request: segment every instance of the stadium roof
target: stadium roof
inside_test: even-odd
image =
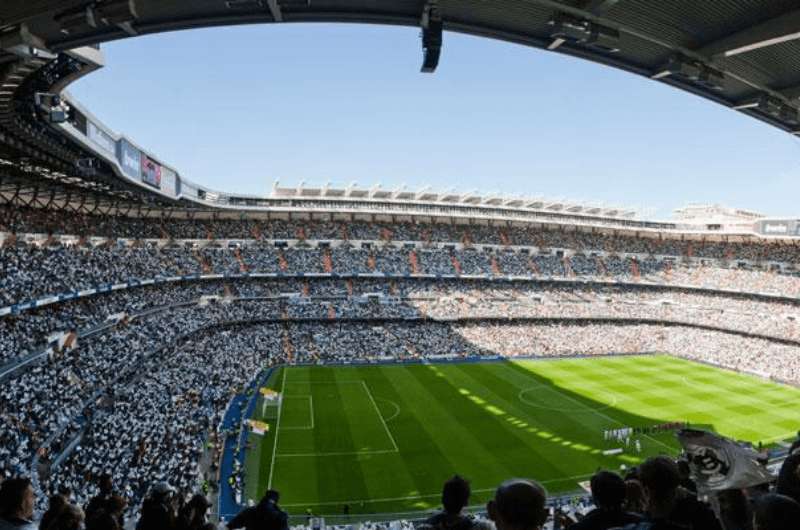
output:
[[[800,131],[800,5],[794,0],[365,0],[4,0],[0,6],[0,48],[10,49],[18,44],[56,51],[142,34],[209,26],[255,23],[313,22],[357,22],[423,27],[424,71],[436,70],[441,43],[441,29],[494,38],[577,56],[646,76],[718,102],[793,133]],[[593,89],[589,84],[572,86],[577,91]]]

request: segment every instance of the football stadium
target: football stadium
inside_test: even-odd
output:
[[[800,218],[772,217],[747,209],[692,203],[665,222],[632,207],[469,190],[320,184],[273,185],[267,193],[248,195],[206,186],[160,158],[170,154],[125,135],[125,123],[103,123],[67,87],[105,67],[104,43],[164,32],[233,25],[297,23],[312,35],[317,22],[417,27],[421,35],[422,73],[436,75],[448,32],[490,38],[604,65],[684,91],[791,135],[800,135],[800,11],[795,1],[581,0],[197,0],[4,0],[0,10],[0,529],[203,530],[229,528],[284,530],[408,530],[419,528],[507,530],[603,529],[780,530],[800,527]]]

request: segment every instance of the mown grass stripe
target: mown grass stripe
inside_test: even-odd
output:
[[[339,513],[343,502],[355,500],[365,504],[351,505],[352,513],[376,511],[404,511],[437,506],[441,483],[455,471],[467,475],[479,493],[471,502],[480,503],[503,478],[523,474],[545,481],[552,493],[575,489],[577,478],[601,466],[634,465],[640,457],[630,452],[619,457],[604,457],[596,453],[605,446],[601,430],[622,424],[633,426],[686,419],[732,437],[755,441],[794,434],[797,423],[794,403],[800,401],[800,391],[743,375],[661,355],[657,356],[545,360],[465,365],[326,367],[306,367],[289,369],[287,392],[314,396],[315,429],[281,432],[280,450],[314,453],[316,457],[280,458],[275,470],[279,486],[292,513],[302,513],[307,506],[320,513]],[[394,449],[386,434],[387,427],[395,440],[400,453],[317,456],[323,451],[382,447]],[[529,407],[519,399],[519,390],[533,386],[539,389],[528,397],[541,401]],[[645,440],[645,456],[662,452],[663,448]],[[307,411],[301,407],[289,407],[297,412],[296,425],[307,421]],[[542,409],[542,404],[576,409],[572,412]],[[671,433],[656,437],[663,442],[677,446]],[[368,385],[374,404],[362,387]],[[385,426],[381,420],[396,414]]]

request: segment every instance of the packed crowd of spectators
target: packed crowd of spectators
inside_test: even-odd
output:
[[[114,315],[133,315],[169,305],[194,304],[204,298],[212,298],[225,306],[225,314],[230,320],[279,319],[403,319],[426,318],[438,320],[489,319],[593,318],[646,319],[722,328],[789,340],[800,340],[800,305],[792,301],[710,291],[697,291],[669,286],[654,288],[644,285],[621,285],[596,283],[514,282],[484,280],[370,279],[283,278],[279,279],[199,280],[141,286],[63,302],[0,318],[0,365],[42,350],[59,333],[74,331],[80,336],[104,324]],[[205,306],[209,316],[220,304]]]
[[[36,452],[41,455],[43,485],[49,492],[62,487],[74,489],[113,460],[115,477],[126,482],[126,493],[136,506],[153,477],[173,480],[182,487],[196,485],[202,443],[219,421],[230,396],[245,385],[263,365],[289,362],[316,363],[483,355],[528,356],[596,355],[619,353],[664,352],[800,384],[800,346],[684,326],[665,326],[631,321],[599,323],[568,319],[557,322],[505,322],[497,321],[441,322],[406,320],[366,322],[308,321],[279,321],[252,326],[219,328],[212,325],[247,320],[285,311],[273,301],[255,300],[226,304],[194,305],[133,319],[81,340],[74,349],[57,353],[42,364],[16,374],[0,388],[0,468],[11,475],[29,471]],[[78,449],[69,442],[79,437]],[[53,406],[53,396],[58,396],[58,406]],[[66,451],[66,459],[57,458]]]
[[[463,243],[467,245],[485,245],[524,246],[551,249],[573,249],[587,252],[596,251],[694,257],[724,260],[763,260],[800,263],[800,247],[778,242],[726,243],[703,241],[684,241],[655,237],[639,237],[578,232],[557,227],[550,229],[522,225],[500,226],[410,223],[386,223],[359,221],[336,222],[241,219],[206,219],[144,218],[121,216],[92,215],[1,205],[0,210],[0,232],[20,234],[40,234],[106,238],[198,240],[317,240],[382,241],[436,243]]]
[[[287,276],[314,273],[349,275],[377,273],[398,276],[414,274],[444,275],[523,276],[535,278],[589,279],[680,285],[748,292],[760,292],[793,297],[800,297],[800,276],[757,270],[711,266],[688,266],[654,258],[638,259],[613,255],[602,257],[577,254],[566,257],[549,254],[530,254],[522,252],[437,249],[410,250],[389,245],[369,250],[341,247],[335,249],[301,248],[280,249],[273,246],[258,244],[239,248],[223,248],[210,246],[200,249],[178,246],[169,247],[112,245],[95,247],[14,245],[0,248],[0,307],[44,297],[74,292],[101,285],[195,274],[281,273]]]
[[[50,217],[44,213],[0,209],[0,231],[86,234],[112,237],[193,238],[213,240],[202,248],[182,245],[27,246],[23,244],[0,247],[0,306],[104,284],[199,273],[235,274],[242,272],[283,273],[279,279],[220,279],[171,282],[128,288],[54,304],[0,317],[0,365],[16,362],[52,343],[54,334],[75,332],[77,339],[9,375],[0,387],[0,473],[6,476],[37,474],[44,492],[72,491],[72,500],[84,506],[97,491],[86,483],[107,471],[128,503],[127,516],[137,511],[154,481],[166,481],[187,492],[199,488],[204,443],[218,427],[227,404],[263,367],[278,363],[320,363],[492,355],[552,356],[663,352],[800,385],[800,302],[756,295],[761,292],[800,297],[800,278],[786,274],[713,265],[691,266],[662,256],[700,256],[722,260],[751,259],[798,262],[792,246],[697,244],[565,232],[440,225],[397,225],[239,221],[147,221],[132,218]],[[342,274],[532,276],[528,281],[385,278],[298,278],[291,275],[330,272]],[[369,246],[280,247],[263,239],[373,240]],[[406,248],[401,241],[503,244],[507,249]],[[221,236],[263,241],[224,249],[212,242]],[[511,251],[513,245],[577,250],[570,254]],[[615,254],[633,252],[649,255],[638,259]]]

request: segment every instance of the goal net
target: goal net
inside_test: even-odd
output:
[[[282,401],[282,394],[278,393],[271,389],[265,388],[260,389],[262,403],[261,410],[261,415],[265,422],[273,422],[278,419],[278,414]]]

